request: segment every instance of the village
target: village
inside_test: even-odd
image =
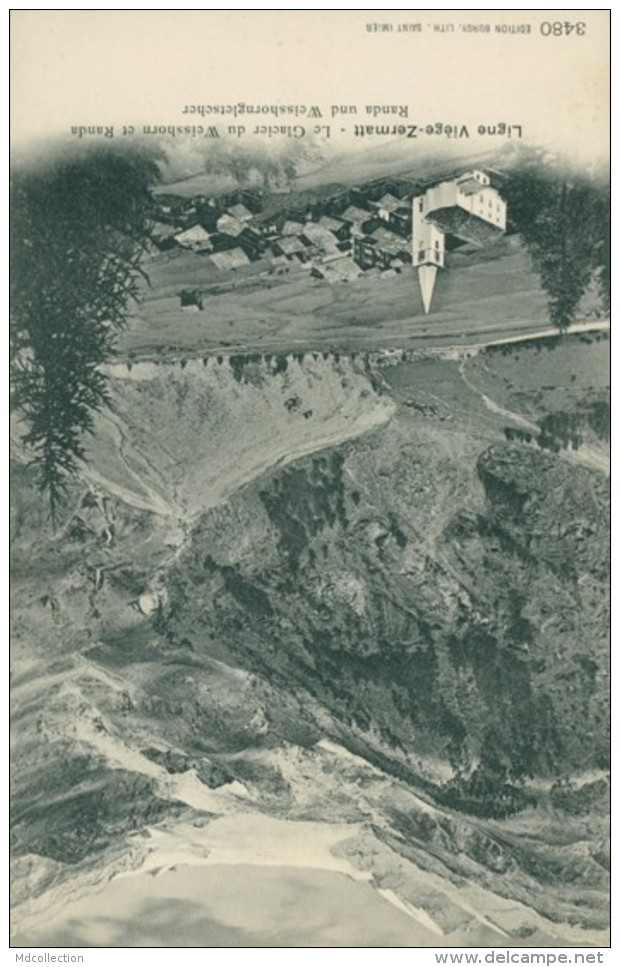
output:
[[[305,199],[284,193],[273,194],[254,187],[240,188],[219,197],[202,195],[186,198],[170,194],[155,195],[150,244],[152,254],[190,252],[205,258],[204,280],[196,278],[196,285],[178,292],[181,309],[202,310],[209,295],[222,293],[222,285],[236,285],[236,280],[274,277],[294,271],[307,272],[311,278],[331,283],[350,283],[362,277],[391,278],[412,267],[416,270],[425,313],[430,313],[437,269],[446,267],[446,254],[458,247],[464,252],[482,247],[506,231],[506,205],[495,183],[501,178],[483,170],[453,172],[423,183],[404,178],[377,178],[364,185],[338,189],[324,198]]]

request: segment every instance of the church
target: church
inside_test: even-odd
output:
[[[417,271],[425,314],[430,311],[438,268],[443,268],[445,264],[446,239],[450,237],[462,243],[470,243],[481,246],[503,233],[506,228],[507,208],[497,189],[492,186],[490,176],[481,170],[471,170],[455,178],[442,181],[430,187],[421,195],[415,196],[412,201],[412,262]]]

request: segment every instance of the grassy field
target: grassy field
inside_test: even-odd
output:
[[[534,331],[547,323],[546,300],[519,239],[505,238],[483,253],[454,254],[451,266],[438,275],[432,309],[428,316],[423,312],[418,281],[411,267],[392,277],[366,275],[354,281],[333,284],[313,278],[294,263],[270,274],[267,262],[256,262],[233,273],[219,273],[206,258],[190,253],[156,256],[146,266],[150,282],[121,342],[121,353],[150,354],[250,351],[271,352],[315,349],[352,350],[449,344]],[[180,293],[183,288],[202,288],[205,292],[204,311],[181,309]]]
[[[610,387],[609,333],[592,333],[568,334],[558,339],[542,340],[536,343],[489,349],[467,363],[467,376],[485,393],[502,405],[514,409],[534,419],[550,412],[570,409],[586,400],[607,398]]]

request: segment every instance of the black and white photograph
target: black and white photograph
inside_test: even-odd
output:
[[[11,252],[11,632],[11,946],[36,958],[84,948],[482,948],[520,949],[580,948],[562,963],[594,963],[609,946],[610,806],[610,210],[608,10],[429,10],[283,11],[13,10],[12,17]]]

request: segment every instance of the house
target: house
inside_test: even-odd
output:
[[[402,203],[399,197],[387,192],[376,201],[370,202],[371,206],[376,208],[380,217],[385,221],[389,221],[389,213],[401,207]]]
[[[256,215],[262,211],[263,207],[263,195],[259,188],[252,188],[250,189],[237,189],[227,194],[223,199],[223,203],[224,207],[229,208],[238,204],[242,205],[254,215]]]
[[[348,189],[344,189],[326,198],[321,199],[320,204],[321,211],[317,214],[331,215],[335,217],[340,217],[345,208],[350,204],[350,193]]]
[[[390,193],[385,193],[378,201],[369,203],[383,223],[392,230],[404,235],[408,235],[411,229],[411,206],[398,197]]]
[[[476,169],[430,186],[424,193],[413,198],[412,205],[412,263],[417,269],[425,314],[430,311],[437,271],[445,265],[446,238],[451,237],[480,246],[505,232],[507,214],[505,202],[493,186],[487,173]]]
[[[238,247],[239,243],[238,239],[228,235],[216,232],[210,235],[213,246],[213,252],[217,252],[229,250]]]
[[[175,232],[176,230],[174,226],[163,222],[156,221],[151,224],[150,229],[149,236],[156,248],[162,251],[167,251],[175,246]]]
[[[254,215],[244,204],[238,203],[228,207],[227,213],[239,221],[245,223],[253,220]]]
[[[199,224],[209,232],[213,233],[217,231],[217,222],[220,217],[224,213],[222,207],[215,198],[210,198],[197,205],[197,216]]]
[[[411,183],[407,180],[384,177],[372,181],[363,186],[363,190],[366,196],[369,201],[379,202],[386,196],[391,196],[394,198],[403,200],[404,196],[411,193],[412,187]]]
[[[290,219],[286,219],[282,224],[280,231],[282,236],[301,235],[303,232],[306,225],[302,222]]]
[[[317,250],[322,254],[338,252],[338,243],[336,238],[331,231],[321,224],[313,222],[308,222],[304,227],[304,231],[301,237],[311,246],[316,246]]]
[[[385,269],[389,267],[392,257],[378,247],[377,240],[369,236],[355,236],[353,239],[353,260],[364,272],[374,268]]]
[[[396,232],[402,236],[408,237],[411,233],[412,221],[412,211],[410,202],[404,205],[402,203],[399,207],[389,213],[388,226],[392,231]]]
[[[171,224],[175,224],[183,216],[187,203],[187,199],[179,196],[168,194],[157,194],[153,199],[155,207],[157,220]]]
[[[218,252],[209,256],[210,261],[219,269],[223,271],[228,270],[234,270],[240,267],[250,264],[250,260],[244,251],[240,246],[234,248]]]
[[[350,226],[347,222],[329,215],[324,215],[319,218],[318,223],[321,227],[328,230],[340,242],[346,241],[350,235]]]
[[[308,252],[308,247],[301,237],[296,235],[292,235],[283,237],[273,241],[271,245],[271,249],[275,256],[285,256],[288,258],[306,256]]]
[[[377,268],[383,271],[396,266],[400,268],[411,259],[407,243],[404,239],[382,226],[366,236],[356,236],[353,240],[353,260],[365,271],[373,268]]]
[[[324,263],[321,268],[322,273],[325,280],[331,283],[338,282],[348,282],[358,278],[362,273],[361,268],[350,258],[345,256],[341,258],[334,259]]]
[[[283,226],[290,222],[295,223],[304,224],[306,220],[307,216],[306,210],[300,207],[288,207],[279,211],[271,216],[271,222],[276,231],[283,235]]]
[[[204,253],[210,253],[213,249],[213,243],[209,234],[201,225],[196,225],[179,233],[174,236],[174,242],[181,247],[195,252]]]
[[[349,205],[343,212],[341,218],[351,226],[351,234],[362,234],[370,232],[379,225],[379,219],[375,213],[354,205]]]
[[[246,225],[242,233],[237,237],[237,241],[252,261],[257,260],[265,250],[265,242],[261,234],[254,229]]]
[[[410,255],[408,243],[403,238],[384,227],[379,227],[368,236],[375,242],[378,249],[383,252],[391,258],[398,258],[404,261],[410,261]]]
[[[182,290],[180,294],[180,300],[182,309],[186,311],[192,311],[203,310],[203,293],[199,290]]]
[[[238,238],[242,233],[246,227],[243,221],[239,220],[229,213],[225,213],[218,218],[217,223],[217,229],[218,233],[234,238]]]

